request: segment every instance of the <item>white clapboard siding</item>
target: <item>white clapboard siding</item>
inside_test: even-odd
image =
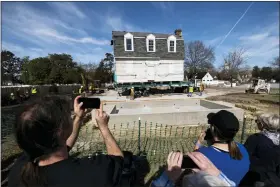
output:
[[[116,71],[117,81],[118,83],[129,82],[148,82],[148,80],[152,80],[156,82],[167,81],[183,81],[184,74],[183,71],[183,65],[184,61],[182,60],[168,60],[148,61],[144,61],[146,60],[140,61],[137,60],[133,61],[134,60],[129,61],[125,60],[127,61],[116,61]]]

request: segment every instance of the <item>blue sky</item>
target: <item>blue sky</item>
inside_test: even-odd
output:
[[[89,62],[98,63],[105,53],[114,51],[110,45],[111,35],[112,30],[141,31],[149,32],[168,33],[172,34],[176,28],[182,28],[185,42],[196,40],[201,40],[208,45],[216,46],[215,50],[216,60],[214,64],[217,67],[222,64],[222,59],[227,53],[235,48],[242,47],[247,50],[246,54],[248,58],[248,65],[253,66],[255,65],[264,66],[275,57],[279,55],[279,2],[255,2],[226,38],[225,37],[244,13],[249,6],[251,2],[24,2],[2,2],[2,49],[10,50],[20,57],[27,56],[34,58],[41,56],[46,56],[50,53],[67,53],[72,55],[77,62],[87,63]]]

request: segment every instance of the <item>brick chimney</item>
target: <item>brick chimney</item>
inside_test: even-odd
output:
[[[182,29],[176,29],[174,32],[176,36],[181,37],[182,37]]]

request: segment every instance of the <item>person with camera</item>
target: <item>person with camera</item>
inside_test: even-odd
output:
[[[205,186],[203,187],[220,186],[235,186],[234,182],[227,178],[209,159],[199,152],[192,152],[185,155],[178,151],[176,152],[170,152],[167,159],[167,166],[165,171],[161,175],[161,176],[152,182],[151,187],[172,187],[177,186],[188,187]],[[190,164],[194,166],[190,168],[185,168],[184,164],[185,160]],[[192,164],[189,163],[192,162]]]
[[[16,162],[9,173],[8,182],[8,187],[15,187],[22,186],[26,187],[41,186],[73,187],[84,186],[117,186],[121,175],[123,164],[123,154],[111,133],[108,127],[109,117],[102,109],[102,105],[95,112],[95,117],[97,125],[106,146],[108,155],[100,155],[89,158],[73,158],[69,156],[69,152],[76,142],[83,119],[85,111],[82,107],[83,103],[78,103],[79,96],[74,99],[74,106],[75,118],[72,122],[71,115],[70,104],[66,100],[54,96],[50,97],[45,97],[28,105],[18,117],[15,126],[17,143],[24,153]]]
[[[211,113],[207,116],[208,120],[208,123],[210,126],[205,133],[202,133],[199,137],[195,147],[195,150],[205,155],[209,160],[230,179],[237,185],[238,185],[249,169],[250,162],[248,153],[245,147],[241,144],[234,141],[234,139],[239,129],[239,122],[235,115],[227,110],[222,110],[216,113]],[[208,145],[207,147],[201,145],[205,139]]]

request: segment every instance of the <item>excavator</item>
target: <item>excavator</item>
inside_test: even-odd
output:
[[[269,94],[270,92],[270,84],[265,82],[265,80],[261,79],[253,79],[252,84],[248,86],[246,90],[244,91],[247,93],[253,93],[257,94],[264,93]]]

